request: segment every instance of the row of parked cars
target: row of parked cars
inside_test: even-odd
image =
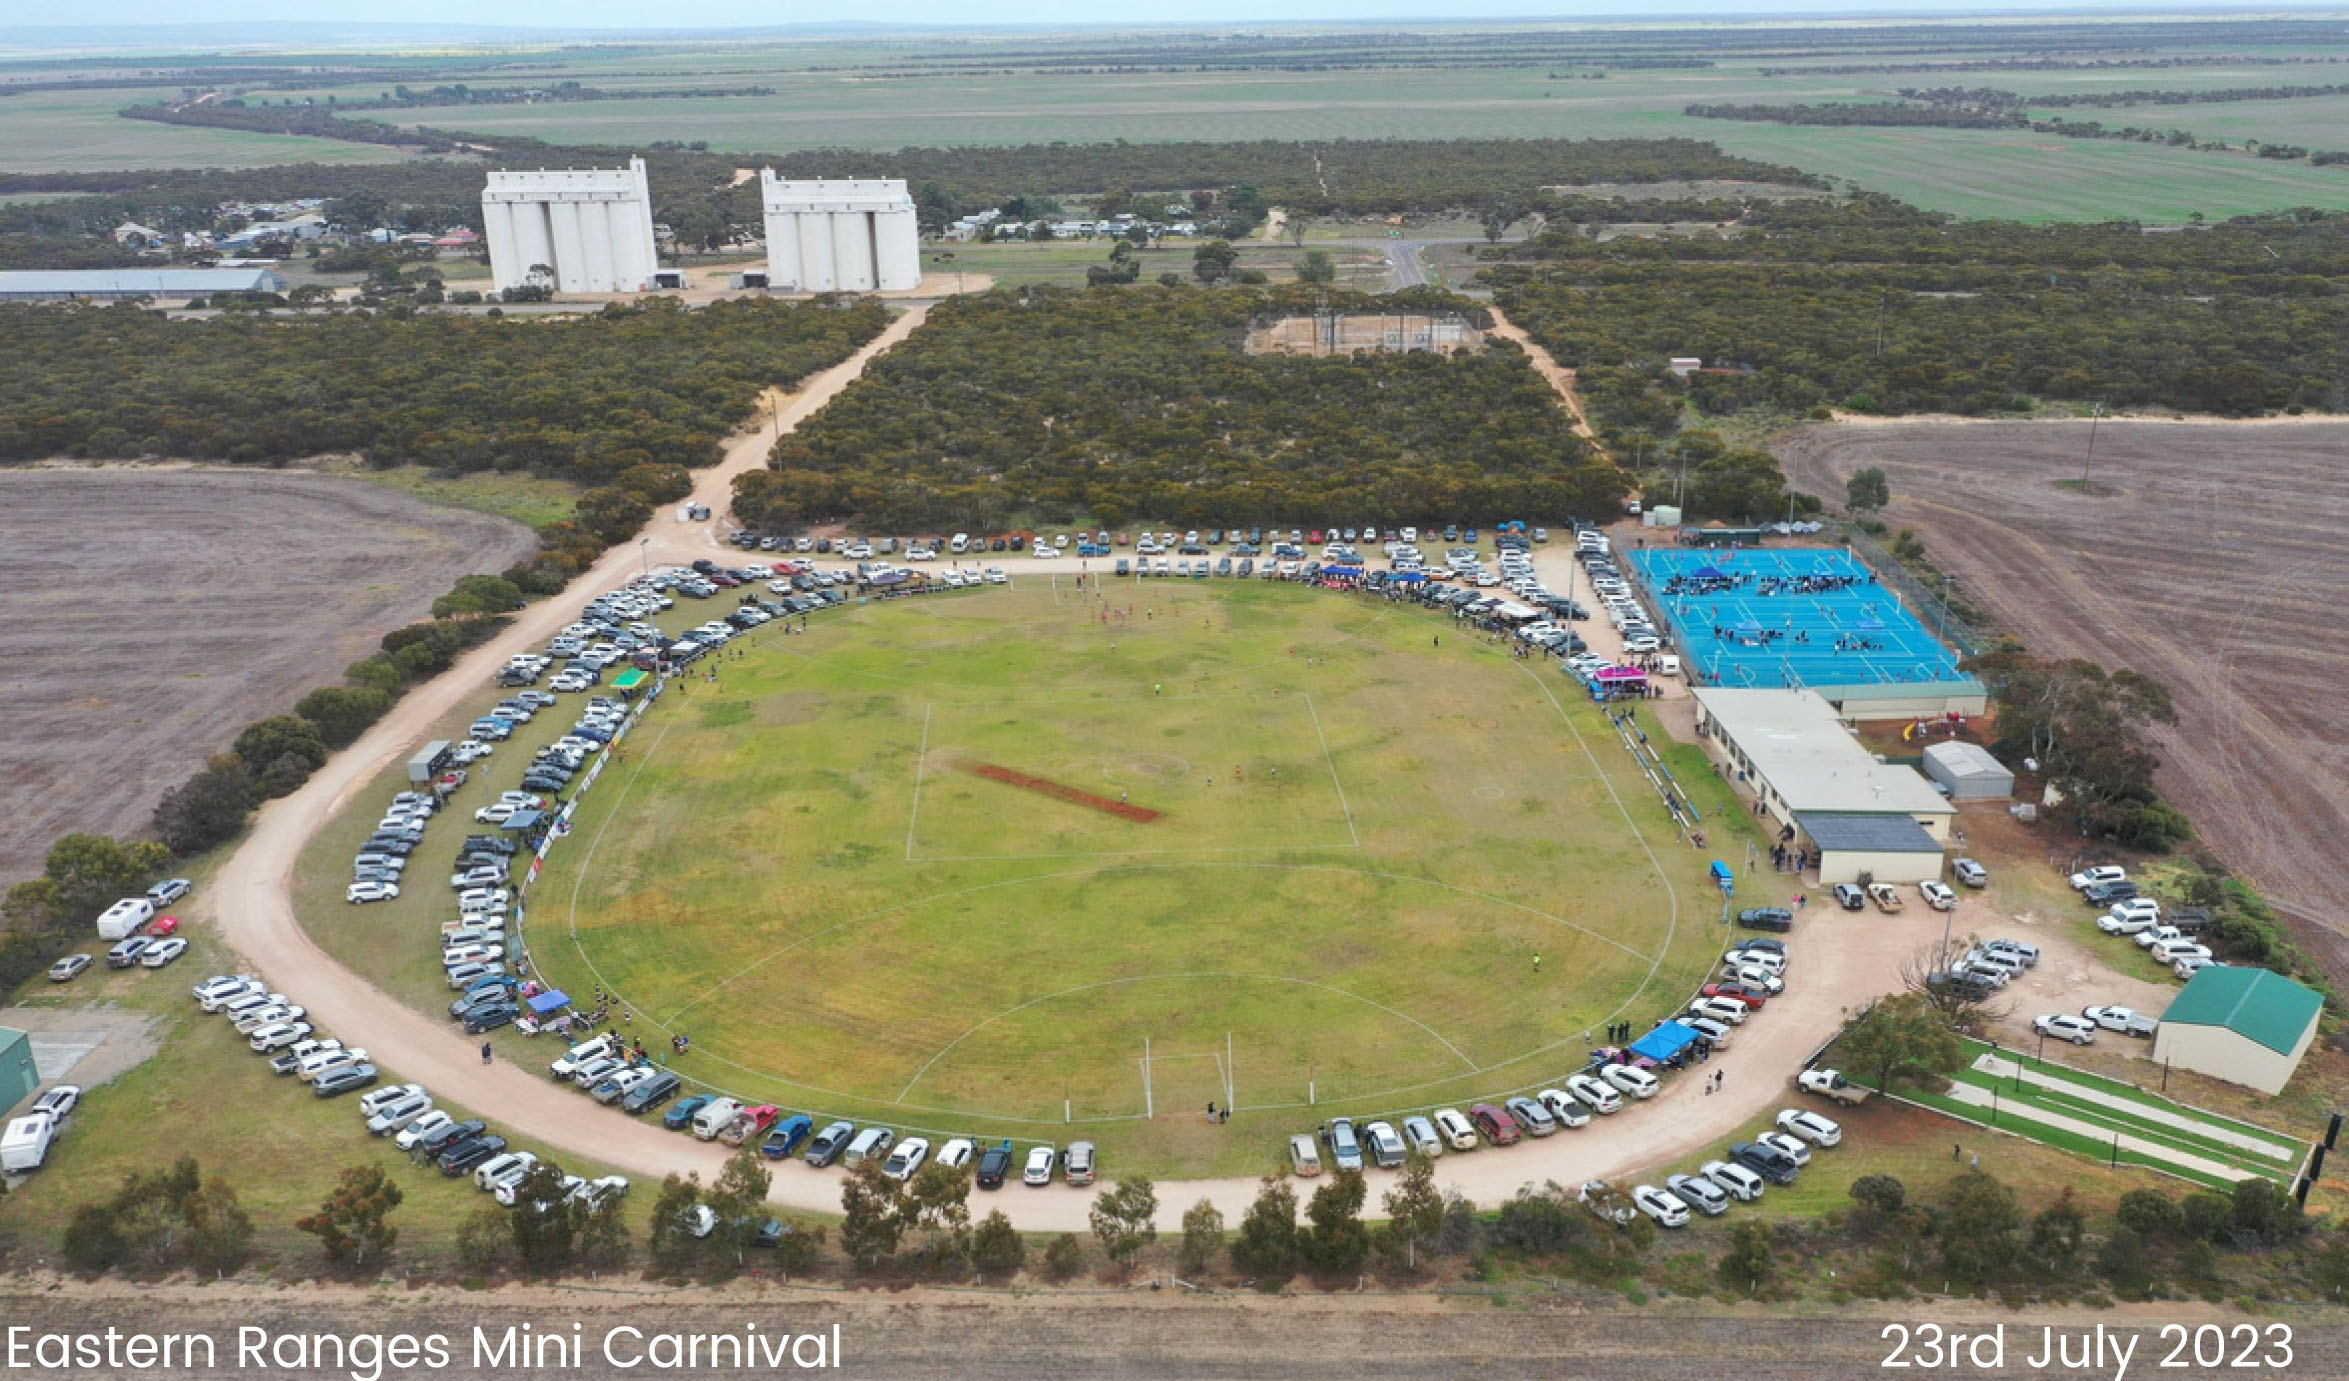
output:
[[[255,1054],[270,1056],[273,1072],[290,1075],[309,1085],[315,1097],[330,1098],[373,1085],[380,1077],[364,1049],[346,1048],[340,1041],[318,1033],[307,1009],[282,993],[272,991],[259,978],[243,974],[215,976],[193,987],[191,995],[205,1013],[218,1015],[230,1022]]]
[[[1077,1188],[1093,1184],[1096,1174],[1096,1149],[1090,1141],[1072,1142],[1064,1151],[1050,1144],[1033,1145],[1022,1156],[1008,1139],[984,1146],[975,1137],[950,1137],[935,1145],[922,1135],[900,1139],[894,1128],[835,1120],[819,1128],[813,1116],[713,1093],[682,1094],[685,1081],[675,1072],[632,1055],[623,1041],[606,1033],[571,1047],[549,1064],[549,1076],[583,1090],[597,1102],[637,1116],[668,1105],[662,1116],[664,1127],[728,1146],[756,1145],[765,1158],[779,1160],[798,1155],[815,1168],[879,1163],[883,1177],[905,1183],[927,1163],[972,1169],[978,1188],[998,1189],[1015,1170],[1027,1186],[1048,1186],[1056,1177]]]
[[[1598,600],[1612,624],[1622,635],[1624,652],[1637,655],[1659,652],[1663,644],[1661,630],[1639,599],[1630,580],[1614,558],[1608,538],[1596,528],[1586,528],[1577,532],[1577,559],[1582,563]]]
[[[1687,1227],[1693,1214],[1720,1216],[1735,1202],[1751,1203],[1762,1199],[1768,1185],[1791,1186],[1812,1158],[1813,1150],[1839,1146],[1843,1134],[1838,1123],[1809,1109],[1785,1108],[1777,1114],[1773,1129],[1729,1145],[1723,1158],[1704,1162],[1695,1173],[1672,1174],[1661,1186],[1641,1183],[1626,1194],[1599,1180],[1583,1184],[1579,1197],[1599,1218],[1622,1225],[1643,1214],[1665,1229]]]
[[[1654,1072],[1630,1063],[1602,1061],[1566,1077],[1558,1086],[1462,1109],[1442,1108],[1393,1121],[1334,1118],[1315,1133],[1291,1136],[1288,1149],[1289,1169],[1304,1178],[1321,1174],[1326,1159],[1340,1170],[1397,1169],[1414,1152],[1432,1157],[1490,1146],[1501,1147],[1589,1125],[1594,1117],[1614,1114],[1632,1102],[1653,1098],[1663,1087]],[[1719,976],[1705,984],[1686,1012],[1671,1019],[1711,1050],[1726,1049],[1735,1029],[1783,988],[1787,954],[1785,941],[1752,938],[1726,951]]]
[[[2100,865],[2072,875],[2070,882],[2090,904],[2104,909],[2095,922],[2103,934],[2129,937],[2141,949],[2181,978],[2188,978],[2201,968],[2222,963],[2199,937],[2208,929],[2214,917],[2208,908],[2170,905],[2140,892],[2121,866]]]

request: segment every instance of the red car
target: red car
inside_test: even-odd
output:
[[[175,916],[163,916],[152,923],[148,932],[151,936],[159,938],[172,935],[179,928],[180,922]]]
[[[1720,998],[1741,1002],[1749,1008],[1758,1009],[1765,1005],[1767,995],[1743,984],[1732,982],[1713,982],[1704,986],[1700,993],[1706,998]]]
[[[1308,534],[1309,542],[1315,545],[1320,545],[1323,541],[1323,532],[1319,529],[1311,529]]]
[[[1494,1146],[1505,1146],[1515,1144],[1522,1138],[1522,1127],[1506,1109],[1489,1104],[1476,1104],[1470,1109],[1469,1118]]]

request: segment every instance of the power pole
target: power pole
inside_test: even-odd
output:
[[[2089,483],[2095,443],[2098,428],[2104,406],[2101,401],[2092,406],[2091,426],[2080,484],[2085,488]]]

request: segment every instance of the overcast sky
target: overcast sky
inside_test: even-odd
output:
[[[180,0],[102,0],[86,9],[0,6],[0,32],[51,24],[80,26],[259,22],[441,24],[539,27],[568,30],[762,26],[859,22],[944,26],[1025,24],[1150,25],[1269,23],[1292,21],[1666,17],[1748,17],[1835,14],[1924,18],[2022,11],[2159,13],[2168,8],[2135,0],[1931,0],[1661,0],[1649,7],[1632,0],[1306,0],[1166,0],[1148,7],[1105,6],[1098,0],[869,0],[853,5],[819,5],[761,0],[704,0],[687,8],[649,5],[640,0],[403,0],[398,5],[368,6],[300,0],[214,0],[195,8]]]

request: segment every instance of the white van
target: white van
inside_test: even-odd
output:
[[[720,1097],[707,1104],[695,1114],[692,1124],[693,1135],[700,1140],[711,1141],[747,1106],[736,1099]]]
[[[896,1139],[894,1132],[883,1127],[869,1127],[860,1131],[850,1143],[843,1156],[842,1165],[846,1168],[853,1168],[867,1159],[878,1160],[885,1156]]]
[[[21,1173],[40,1168],[44,1163],[55,1138],[57,1127],[53,1119],[45,1114],[36,1114],[11,1120],[0,1138],[0,1172]]]
[[[255,991],[243,994],[225,1001],[210,1009],[213,1013],[226,1015],[233,1022],[260,1010],[273,1006],[283,1005],[285,999],[279,994]]]
[[[968,535],[964,533],[955,533],[950,542],[950,551],[956,554],[963,554],[968,550],[970,542]]]
[[[154,903],[146,897],[120,899],[105,910],[96,921],[99,938],[108,941],[119,941],[143,929],[157,915]]]

